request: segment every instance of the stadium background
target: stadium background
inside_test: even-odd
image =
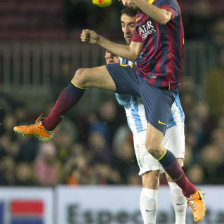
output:
[[[102,9],[90,4],[90,0],[0,0],[0,174],[1,194],[10,189],[4,187],[42,187],[47,187],[51,195],[57,191],[57,185],[68,185],[74,190],[86,185],[95,186],[96,190],[98,185],[117,187],[124,184],[130,190],[136,185],[139,189],[141,184],[133,150],[131,134],[127,127],[123,109],[117,104],[112,93],[100,90],[90,89],[86,92],[84,98],[79,103],[76,109],[71,110],[59,127],[52,142],[47,144],[40,143],[34,139],[29,139],[16,135],[11,131],[14,125],[33,121],[42,112],[48,112],[60,92],[69,81],[77,68],[96,66],[104,64],[104,50],[96,46],[80,43],[79,36],[82,28],[91,28],[113,40],[123,42],[119,19],[120,17],[121,3],[115,2],[112,6]],[[182,105],[186,115],[186,152],[184,169],[192,182],[205,188],[209,185],[224,188],[224,93],[223,89],[224,75],[224,0],[211,1],[207,0],[181,0],[180,4],[182,9],[185,32],[185,42],[181,92]],[[14,202],[19,198],[15,194],[15,198],[0,201],[0,223],[20,223],[12,218]],[[204,221],[208,224],[224,223],[224,207],[222,202],[219,221]],[[41,204],[37,204],[34,212],[38,218],[42,213]],[[212,200],[220,201],[224,196],[221,190],[221,196]],[[88,223],[111,223],[97,220]],[[161,184],[166,188],[166,182],[162,177]],[[42,222],[34,222],[52,224],[43,218]],[[33,224],[32,220],[25,223],[23,219],[22,224]],[[158,222],[164,224],[169,222],[165,219]],[[34,200],[34,204],[39,200],[37,196]],[[135,203],[138,207],[138,196]],[[67,223],[78,223],[71,221]],[[133,223],[123,221],[122,223]],[[21,206],[31,206],[25,204]]]

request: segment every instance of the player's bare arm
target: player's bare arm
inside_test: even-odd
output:
[[[148,0],[125,0],[127,6],[132,7],[138,7],[141,11],[149,16],[154,20],[163,25],[165,25],[170,21],[172,17],[172,13],[170,11],[163,9],[161,9],[151,4],[149,4]]]
[[[122,44],[118,44],[109,40],[106,38],[102,36],[97,34],[95,31],[91,30],[83,30],[81,34],[81,41],[83,42],[87,42],[93,44],[97,44],[109,51],[113,54],[129,60],[135,62],[137,59],[141,51],[142,47],[142,43],[140,42],[131,42],[131,44],[130,45]]]

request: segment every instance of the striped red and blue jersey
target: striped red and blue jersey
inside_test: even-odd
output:
[[[137,74],[141,76],[150,84],[159,87],[167,87],[171,89],[176,89],[179,85],[181,72],[183,51],[184,35],[181,12],[179,5],[176,0],[150,0],[152,4],[162,9],[166,9],[172,13],[172,18],[166,25],[162,25],[155,21],[151,18],[145,14],[140,11],[137,12],[135,26],[135,32],[132,41],[137,42],[142,42],[143,46],[142,51],[137,60],[137,63],[135,67],[137,70]]]

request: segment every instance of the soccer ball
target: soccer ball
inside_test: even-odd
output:
[[[111,5],[112,1],[113,0],[92,0],[92,2],[93,4],[98,6],[101,7],[107,7]]]

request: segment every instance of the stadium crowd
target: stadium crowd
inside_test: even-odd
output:
[[[54,186],[58,184],[78,185],[87,184],[92,185],[101,184],[105,185],[112,184],[119,184],[140,185],[140,179],[138,175],[138,170],[133,148],[131,133],[127,127],[126,120],[123,108],[118,105],[113,95],[108,96],[96,111],[89,111],[79,114],[72,110],[59,126],[55,134],[53,141],[46,144],[39,142],[34,138],[28,138],[14,134],[12,130],[13,126],[24,121],[29,117],[31,122],[36,115],[30,112],[23,103],[15,102],[6,95],[1,94],[1,107],[0,158],[0,185],[5,186]],[[214,101],[219,100],[217,88],[209,88],[224,81],[222,76],[219,77],[216,84],[209,81],[209,78],[215,71],[217,74],[218,68],[214,68],[208,75],[208,88],[209,96],[212,96],[212,100],[198,98],[196,88],[189,77],[184,77],[181,90],[181,97],[186,116],[186,151],[184,167],[190,180],[196,184],[224,184],[224,118],[223,111],[224,105]],[[162,178],[162,184],[166,184]]]

